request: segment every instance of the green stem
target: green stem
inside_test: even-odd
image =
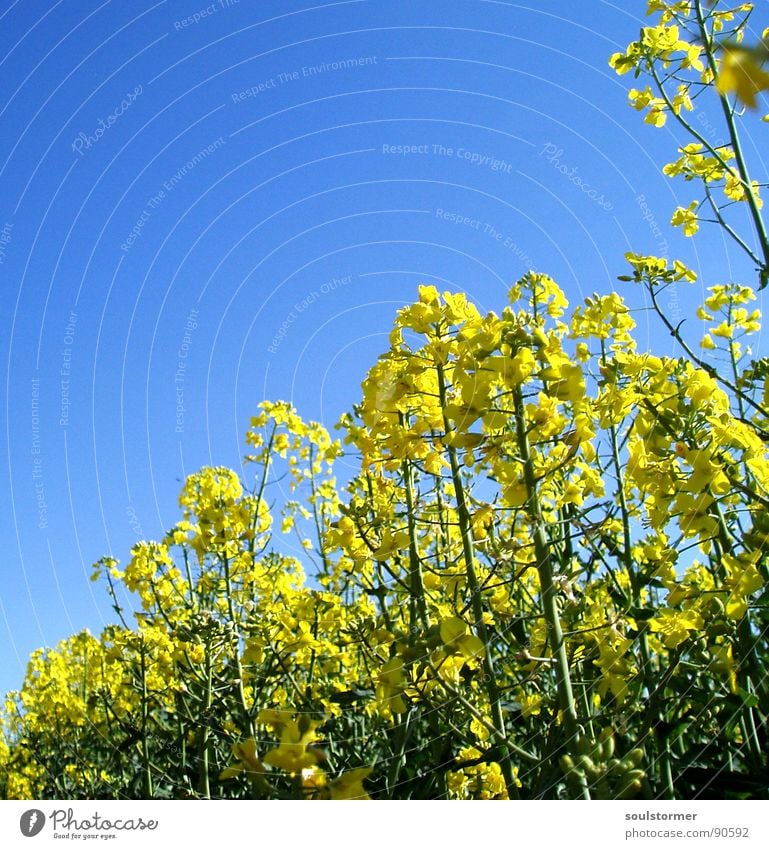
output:
[[[634,607],[640,608],[641,604],[642,581],[634,567],[632,552],[632,540],[630,526],[630,517],[625,490],[624,477],[620,460],[616,426],[612,420],[609,426],[612,460],[617,483],[617,490],[620,509],[623,533],[623,549],[621,553],[622,561],[631,583],[632,595],[632,603]],[[647,633],[646,626],[640,628],[639,639],[639,645],[642,663],[642,677],[643,685],[648,693],[651,689],[649,677],[651,672]],[[601,340],[602,364],[606,365],[605,342]]]
[[[402,465],[402,469],[406,499],[409,543],[410,587],[410,627],[412,639],[416,632],[417,619],[421,620],[422,628],[427,629],[429,625],[423,582],[421,562],[417,546],[412,473],[411,463],[406,459]]]
[[[391,735],[397,751],[393,756],[388,777],[389,797],[391,800],[397,798],[396,791],[401,769],[406,766],[406,749],[410,733],[410,712],[408,712]]]
[[[645,287],[650,295],[655,312],[660,318],[672,337],[677,341],[687,356],[695,365],[724,386],[764,417],[769,416],[769,411],[746,394],[713,367],[697,356],[681,335],[678,328],[672,324],[659,304],[656,287],[649,281]],[[756,429],[755,424],[749,419],[743,419],[744,423]]]
[[[199,766],[199,793],[206,799],[211,799],[209,774],[210,742],[209,720],[212,701],[212,673],[211,642],[210,637],[206,641],[205,668],[206,683],[203,704],[203,721],[201,727],[201,754]]]
[[[464,559],[467,572],[468,587],[471,594],[472,607],[475,627],[485,648],[482,662],[487,692],[494,726],[498,732],[498,740],[506,740],[507,736],[500,695],[495,674],[491,640],[483,616],[483,604],[476,569],[471,523],[459,466],[456,450],[453,446],[446,446],[449,457]],[[508,794],[511,798],[517,798],[518,794],[507,744],[500,744],[500,766],[507,786]],[[445,412],[447,401],[446,381],[442,365],[438,362],[437,369],[441,407],[444,411],[443,416],[444,429],[447,435],[452,431]]]
[[[236,619],[232,594],[231,576],[229,566],[229,558],[224,555],[223,560],[229,618],[233,628],[234,634],[233,660],[235,667],[238,686],[238,693],[243,715],[244,722],[247,724],[249,737],[254,735],[254,729],[245,694],[243,678],[243,672],[240,655],[240,645],[241,641],[240,630]]]
[[[769,269],[769,237],[753,189],[739,134],[734,117],[734,112],[726,96],[719,94],[719,99],[725,119],[740,179],[758,240],[760,244],[763,257],[763,264],[760,289],[766,285],[766,274]],[[694,5],[702,41],[705,47],[705,52],[709,67],[715,78],[718,74],[714,57],[714,45],[712,37],[707,28],[703,12],[701,0],[696,0]]]
[[[664,793],[664,798],[671,800],[675,799],[675,790],[671,758],[668,741],[665,739],[661,741],[661,749],[659,757],[660,771]]]
[[[152,799],[154,795],[149,751],[148,728],[148,696],[146,672],[146,649],[143,637],[140,636],[141,701],[141,755],[142,759],[144,791],[146,799]]]
[[[332,571],[324,541],[324,536],[323,529],[326,525],[325,517],[323,515],[323,511],[319,510],[318,505],[319,494],[316,484],[314,468],[314,452],[312,444],[310,450],[308,466],[310,471],[311,502],[313,510],[313,517],[318,543],[318,551],[321,557],[323,574],[328,576],[332,575]]]
[[[261,505],[267,480],[272,457],[271,453],[278,427],[274,425],[266,446],[264,454],[266,458],[263,466],[261,480],[258,488],[256,492],[256,502],[252,527],[252,536],[249,542],[249,551],[253,555],[255,551],[256,534],[259,518],[259,509]]]
[[[574,745],[580,736],[580,730],[571,679],[565,641],[558,612],[557,589],[554,580],[553,560],[545,531],[545,525],[538,496],[536,476],[528,438],[522,390],[519,385],[513,390],[517,444],[523,464],[524,480],[527,492],[527,507],[532,527],[532,533],[539,576],[541,604],[548,631],[548,639],[553,655],[559,706],[570,744]],[[590,799],[590,793],[586,782],[582,782],[581,792],[584,799]]]

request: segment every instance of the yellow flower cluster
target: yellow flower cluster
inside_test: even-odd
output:
[[[752,712],[763,697],[758,663],[768,650],[758,628],[767,573],[769,466],[761,404],[750,413],[717,374],[690,361],[637,352],[632,313],[619,294],[592,295],[571,310],[561,289],[547,275],[531,273],[517,281],[500,313],[483,314],[463,295],[421,286],[415,303],[398,312],[389,347],[363,380],[361,402],[340,424],[347,450],[357,452],[361,464],[344,489],[337,488],[332,464],[343,450],[319,424],[305,423],[286,402],[264,404],[248,430],[250,482],[222,467],[205,468],[187,478],[180,495],[181,519],[162,540],[138,542],[124,571],[109,557],[96,565],[122,621],[96,638],[85,633],[32,656],[24,688],[6,704],[0,775],[7,796],[142,796],[187,798],[515,798],[528,795],[623,797],[658,792],[660,742],[651,732],[664,712],[668,725],[718,739],[738,762],[751,726],[734,725],[735,697]],[[749,290],[730,285],[712,288],[700,314],[726,345],[759,326]],[[656,289],[695,275],[679,261],[629,254],[630,278]],[[739,386],[764,389],[765,372],[756,364]],[[605,758],[579,749],[600,734]],[[135,624],[124,620],[125,598],[136,599]]]
[[[691,141],[679,147],[679,157],[662,168],[666,175],[700,182],[702,196],[674,209],[670,222],[687,237],[695,236],[703,222],[716,223],[757,266],[760,289],[769,284],[769,235],[761,213],[763,203],[760,192],[767,182],[754,178],[739,124],[746,119],[745,111],[757,108],[761,94],[769,89],[769,28],[765,29],[758,43],[745,43],[753,25],[754,3],[743,3],[735,6],[716,0],[707,4],[696,0],[677,2],[656,1],[648,3],[647,14],[659,14],[659,24],[642,28],[640,38],[610,57],[609,64],[620,75],[633,71],[636,78],[648,84],[628,90],[629,103],[639,112],[645,112],[645,122],[661,128],[671,116]],[[740,234],[741,221],[730,207],[739,202],[746,205],[755,240]],[[714,116],[723,116],[721,132],[705,118],[711,107],[699,109],[697,122],[690,117],[695,102],[705,104],[711,96]]]

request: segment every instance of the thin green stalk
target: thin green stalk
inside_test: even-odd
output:
[[[761,283],[760,288],[764,288],[769,270],[769,238],[752,185],[738,130],[735,122],[733,109],[726,96],[720,95],[719,97],[736,162],[739,176],[749,208],[750,214],[761,249],[763,256],[763,266],[761,270]],[[712,37],[707,28],[703,12],[701,0],[696,0],[694,4],[701,36],[704,46],[709,68],[715,77],[718,73],[714,56],[714,45]]]
[[[239,698],[243,712],[245,722],[247,723],[249,736],[253,736],[254,730],[244,688],[243,673],[240,655],[240,643],[241,639],[240,630],[236,619],[232,594],[232,588],[228,557],[224,556],[223,559],[228,610],[229,617],[233,628],[234,637],[233,660],[236,672]]]
[[[393,755],[392,760],[387,778],[390,799],[396,799],[395,790],[398,783],[401,769],[406,765],[406,749],[410,732],[410,710],[398,724],[392,735],[397,753]]]
[[[177,706],[176,718],[177,724],[177,732],[180,742],[180,763],[182,775],[187,777],[187,737],[181,714],[178,707],[181,700],[181,695],[178,693],[176,698]]]
[[[417,546],[416,531],[416,524],[414,512],[414,499],[411,463],[406,459],[402,465],[402,470],[406,499],[409,542],[410,594],[410,627],[412,636],[415,636],[418,619],[425,630],[429,627],[429,623],[425,599],[421,562]]]
[[[460,704],[489,732],[490,736],[500,744],[505,746],[521,760],[532,765],[541,763],[541,758],[519,747],[513,743],[492,724],[461,692],[452,686],[449,682],[442,680],[440,685]],[[431,661],[427,659],[428,666],[435,675],[439,676],[439,671]]]
[[[665,739],[661,741],[661,749],[659,757],[660,772],[662,780],[662,785],[664,792],[663,798],[670,800],[675,799],[675,791],[671,757],[669,747],[668,741]]]
[[[249,542],[249,550],[252,555],[255,551],[256,533],[259,517],[259,510],[263,497],[272,458],[271,453],[277,430],[277,425],[274,425],[266,446],[265,451],[266,459],[263,465],[261,480],[258,488],[256,492],[256,504],[252,526],[252,536]]]
[[[201,730],[201,753],[199,767],[199,793],[206,799],[211,799],[210,788],[209,768],[210,748],[210,732],[208,724],[212,702],[212,672],[211,643],[210,635],[206,641],[205,652],[205,671],[206,683],[204,694]]]
[[[331,568],[323,538],[323,528],[326,524],[318,507],[318,492],[315,479],[315,473],[313,468],[314,462],[314,450],[311,444],[308,463],[310,472],[311,501],[313,512],[313,517],[318,543],[318,550],[321,556],[323,573],[326,575],[331,575]]]
[[[555,663],[557,692],[559,705],[567,735],[573,745],[580,736],[577,711],[572,686],[565,641],[561,625],[557,601],[558,592],[554,580],[553,560],[545,531],[545,525],[538,496],[535,472],[528,437],[522,390],[519,385],[513,390],[517,444],[523,462],[524,480],[527,492],[527,506],[532,525],[536,559],[540,582],[541,604],[548,630],[548,638]],[[582,782],[581,790],[583,798],[590,799],[590,794],[586,782]]]
[[[409,644],[413,646],[420,627],[425,631],[430,627],[423,582],[422,565],[417,543],[415,505],[413,477],[413,464],[408,460],[403,460],[402,469],[406,499],[408,532],[409,538],[410,600],[409,621]],[[440,718],[437,711],[431,710],[426,714],[431,733],[431,745],[434,761],[439,763],[441,750],[441,735]],[[444,794],[446,790],[446,780],[445,771],[441,771],[438,778]],[[400,424],[404,424],[403,416]]]
[[[154,795],[149,749],[148,730],[148,720],[149,716],[148,705],[148,696],[146,671],[146,649],[143,637],[140,636],[140,659],[141,681],[141,751],[144,791],[146,799],[152,799]]]
[[[187,548],[183,548],[183,558],[186,578],[189,589],[189,607],[193,612],[197,612],[198,606],[194,590],[194,586],[189,561]]]
[[[482,664],[484,672],[484,677],[494,725],[499,735],[499,740],[507,740],[507,735],[500,694],[495,674],[491,640],[483,618],[483,604],[476,570],[474,547],[470,517],[461,476],[456,450],[453,446],[446,446],[449,457],[452,479],[457,507],[457,512],[468,585],[471,595],[474,624],[479,636],[485,647]],[[500,766],[507,786],[508,794],[511,798],[517,798],[518,794],[509,753],[509,748],[506,743],[500,745]],[[445,410],[443,414],[444,429],[447,434],[451,432],[451,427],[445,412],[447,401],[445,376],[442,365],[438,363],[437,368],[441,409]]]
[[[739,675],[743,679],[745,692],[755,692],[757,682],[763,682],[765,675],[756,648],[756,639],[751,632],[747,611],[737,625],[737,642],[739,646]],[[760,769],[764,764],[763,750],[758,740],[754,710],[752,706],[745,704],[742,711],[745,722],[743,729],[747,745],[755,766]],[[713,540],[714,552],[717,562],[721,562],[725,553],[736,556],[729,539],[724,519],[717,504],[715,510],[719,523],[719,537]]]
[[[623,470],[620,460],[616,426],[612,420],[609,426],[612,462],[617,483],[617,490],[620,509],[623,533],[623,548],[621,554],[622,561],[631,583],[633,607],[641,607],[641,592],[643,587],[640,578],[635,569],[632,556],[632,540],[630,528],[630,517],[625,490]],[[641,627],[639,635],[639,645],[642,663],[642,682],[648,693],[651,689],[650,684],[650,659],[646,627]],[[605,342],[601,340],[602,364],[606,365]]]
[[[734,384],[696,354],[686,342],[681,335],[678,328],[672,324],[659,304],[657,297],[657,290],[653,284],[647,283],[646,288],[650,295],[655,312],[660,318],[672,337],[677,341],[687,356],[696,366],[704,371],[715,380],[719,382],[756,411],[763,416],[769,416],[769,411],[746,394]],[[755,428],[755,424],[748,419],[743,419],[744,423]]]

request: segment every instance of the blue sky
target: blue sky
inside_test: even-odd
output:
[[[675,157],[675,128],[653,130],[625,104],[630,79],[614,76],[606,58],[638,35],[645,3],[553,0],[526,4],[480,0],[213,1],[153,2],[5,0],[0,6],[0,246],[0,387],[5,401],[0,429],[0,529],[5,543],[0,586],[0,691],[20,685],[28,652],[87,626],[96,632],[113,617],[102,588],[89,582],[91,563],[106,553],[124,561],[136,539],[158,537],[178,519],[177,494],[183,477],[206,463],[240,468],[244,430],[260,399],[285,399],[330,427],[358,397],[365,371],[385,347],[394,312],[425,282],[468,293],[483,309],[501,310],[509,285],[532,266],[558,279],[572,301],[614,288],[627,250],[680,257],[700,272],[701,284],[677,291],[672,307],[686,316],[706,285],[749,278],[750,270],[718,233],[686,241],[666,225],[674,207],[694,196],[660,174],[660,166]],[[639,343],[663,354],[673,350],[637,291],[626,289],[639,325]],[[718,136],[717,104],[698,104],[692,118],[703,132]],[[747,140],[749,154],[760,155],[756,140]]]

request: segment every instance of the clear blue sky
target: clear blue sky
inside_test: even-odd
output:
[[[20,685],[28,652],[86,626],[95,632],[113,618],[102,587],[89,582],[91,562],[108,553],[124,561],[137,538],[159,536],[177,520],[179,481],[205,463],[239,467],[247,421],[262,398],[292,400],[304,416],[331,424],[357,399],[364,372],[384,348],[395,309],[413,299],[420,281],[467,292],[483,308],[501,310],[509,284],[531,267],[555,276],[573,301],[613,288],[627,250],[681,257],[699,270],[703,286],[746,275],[745,266],[717,235],[686,242],[667,226],[671,211],[690,193],[660,175],[661,164],[675,157],[674,129],[653,130],[625,105],[629,79],[615,77],[607,57],[638,35],[644,0],[509,2],[490,0],[278,0],[80,1],[4,0],[0,7],[0,390],[5,401],[0,429],[0,530],[4,541],[0,587],[0,691]],[[656,322],[639,311],[640,342],[664,354],[673,350]],[[706,103],[693,116],[708,133],[719,113]],[[696,287],[677,294],[682,318],[699,294]],[[640,308],[640,292],[626,294]]]

